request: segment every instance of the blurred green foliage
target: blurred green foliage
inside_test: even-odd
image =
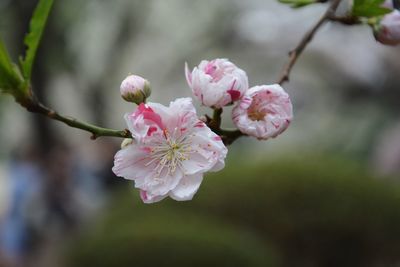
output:
[[[0,92],[8,93],[12,94],[18,101],[26,102],[23,99],[30,97],[30,83],[32,68],[38,47],[39,47],[40,41],[46,25],[47,19],[53,3],[53,0],[39,0],[37,6],[31,19],[29,32],[25,38],[24,43],[27,47],[25,57],[20,56],[20,66],[13,63],[3,42],[0,36]]]
[[[8,53],[3,42],[1,38],[0,39],[0,92],[11,92],[16,88],[20,88],[22,83],[23,82],[18,70],[14,64],[12,63]]]
[[[135,212],[127,216],[119,216],[98,227],[85,239],[78,244],[74,244],[74,249],[68,266],[82,267],[93,266],[99,267],[118,266],[203,266],[271,266],[268,252],[262,240],[253,235],[224,223],[202,216],[198,216],[192,213],[178,212],[174,210],[165,209],[154,213],[141,211]],[[136,210],[132,207],[131,211]]]
[[[152,205],[141,204],[136,192],[132,193],[120,192],[102,220],[86,234],[73,242],[67,254],[69,266],[255,266],[364,266],[383,266],[400,260],[400,189],[394,181],[372,178],[359,165],[346,161],[314,156],[279,160],[263,164],[249,164],[228,162],[229,168],[215,174],[208,175],[194,200],[190,202],[176,202],[168,200]],[[279,264],[274,258],[279,255]]]
[[[375,17],[384,15],[391,12],[391,10],[382,6],[385,1],[386,0],[354,0],[353,5],[352,14],[353,16],[368,17]]]
[[[289,4],[294,8],[298,8],[312,4],[318,3],[321,1],[317,0],[277,0],[280,2],[285,4]]]

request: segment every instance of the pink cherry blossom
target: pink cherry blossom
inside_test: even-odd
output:
[[[197,116],[191,98],[180,98],[170,103],[169,107],[156,103],[140,104],[134,113],[124,115],[125,119],[131,132],[135,142],[126,146],[115,154],[113,171],[116,175],[134,181],[135,187],[141,190],[140,196],[145,203],[151,203],[159,201],[168,196],[178,201],[190,200],[197,191],[202,181],[204,173],[208,171],[217,171],[223,168],[227,150],[220,137],[211,131]]]
[[[232,112],[233,121],[240,131],[248,135],[265,140],[269,138],[273,138],[282,133],[289,125],[293,117],[291,100],[288,95],[279,84],[275,84],[273,85],[267,85],[255,86],[249,89]]]
[[[186,63],[185,68],[185,72],[187,81],[192,90],[194,95],[199,99],[203,105],[210,107],[220,108],[240,99],[248,88],[248,78],[245,72],[226,59],[215,59],[210,61],[204,60],[196,67],[191,72]]]
[[[400,44],[400,11],[396,10],[395,10],[390,13],[384,16],[380,23],[380,24],[377,31],[375,32],[375,36],[378,42],[388,45],[395,45]]]

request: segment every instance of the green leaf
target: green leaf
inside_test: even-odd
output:
[[[295,8],[299,8],[307,5],[316,3],[321,1],[315,0],[277,0],[282,3],[291,5],[291,7]]]
[[[20,77],[19,72],[12,63],[11,61],[8,53],[1,38],[0,39],[0,89],[5,92],[9,92],[13,90],[20,89],[23,82],[22,78]]]
[[[392,10],[389,9],[382,6],[384,2],[384,0],[354,0],[354,3],[352,12],[353,16],[362,17],[368,17],[366,18],[381,16],[391,12]]]
[[[40,0],[36,7],[34,13],[30,22],[30,29],[28,34],[25,38],[24,42],[27,47],[27,51],[26,52],[25,57],[22,61],[21,64],[23,75],[25,79],[29,80],[31,76],[32,68],[37,50],[44,30],[46,25],[47,19],[53,4],[53,0]]]

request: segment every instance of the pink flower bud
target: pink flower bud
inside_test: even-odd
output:
[[[192,90],[194,95],[200,100],[203,105],[210,107],[220,108],[240,99],[248,88],[248,79],[245,72],[226,59],[215,59],[210,61],[204,60],[196,67],[191,72],[186,63],[185,72],[187,81]]]
[[[134,140],[131,138],[126,138],[122,141],[121,146],[121,148],[124,148],[134,143]]]
[[[383,44],[388,45],[395,45],[400,44],[400,13],[398,10],[394,10],[394,11],[384,16],[382,20],[381,19],[380,24],[374,34],[377,41]]]
[[[382,3],[382,7],[389,8],[387,9],[391,9],[395,8],[393,6],[393,1],[391,0],[385,0],[383,4]]]
[[[121,84],[120,89],[121,95],[124,100],[138,104],[145,102],[148,97],[150,96],[151,92],[150,86],[149,82],[145,79],[139,76],[135,75],[130,75],[124,79]]]
[[[240,131],[248,135],[265,140],[269,138],[273,138],[282,133],[289,125],[293,117],[292,106],[289,96],[280,85],[276,84],[272,85],[267,85],[255,86],[246,91],[244,96],[232,112],[233,121]]]

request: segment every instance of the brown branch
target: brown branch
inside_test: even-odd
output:
[[[229,130],[219,129],[218,133],[226,146],[231,144],[239,138],[243,136],[248,136],[239,130]]]
[[[361,24],[362,22],[358,17],[348,16],[337,16],[333,15],[329,17],[329,20],[332,22],[336,22],[347,25],[354,25]]]
[[[209,120],[208,125],[210,128],[215,129],[220,129],[222,119],[221,117],[223,110],[222,108],[215,108],[214,110],[213,117]]]
[[[325,22],[329,21],[331,17],[333,17],[341,1],[342,0],[332,0],[332,1],[328,9],[315,25],[307,32],[301,40],[299,44],[289,54],[289,61],[283,69],[277,83],[281,85],[285,82],[289,81],[290,72],[297,61],[299,57],[306,47],[312,40],[314,36],[320,28]]]
[[[222,108],[215,108],[214,110],[213,117],[211,118],[207,115],[205,115],[206,119],[206,123],[209,128],[216,134],[220,136],[222,140],[225,145],[229,145],[231,144],[237,139],[242,136],[247,136],[239,130],[226,130],[221,128],[221,123],[222,119],[221,117],[223,110]]]

